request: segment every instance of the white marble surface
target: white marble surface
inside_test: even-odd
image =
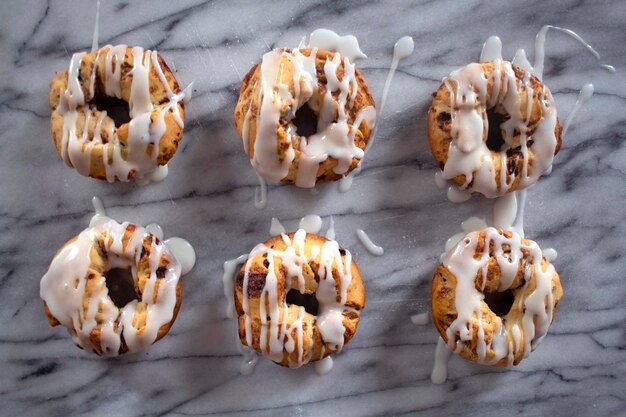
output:
[[[298,2],[111,2],[102,0],[100,43],[129,43],[160,50],[183,84],[196,82],[184,139],[165,182],[141,188],[133,184],[108,184],[85,178],[65,166],[54,151],[49,131],[48,84],[54,72],[67,66],[71,53],[90,48],[95,9],[90,1],[18,1],[4,4],[0,20],[0,254],[0,414],[37,416],[76,415],[333,415],[356,416],[416,414],[449,415],[615,415],[626,411],[625,277],[626,273],[626,148],[624,144],[626,125],[626,3],[619,1],[538,1],[482,2],[478,1]],[[453,356],[446,385],[432,385],[429,378],[437,335],[433,326],[414,326],[408,316],[429,309],[429,281],[446,238],[460,230],[460,222],[470,215],[488,212],[492,203],[480,198],[452,205],[434,183],[435,166],[425,140],[425,114],[431,93],[448,71],[477,59],[484,39],[493,33],[502,37],[505,55],[511,57],[519,46],[531,53],[535,33],[547,22],[575,29],[601,53],[603,62],[617,67],[616,75],[601,70],[592,56],[562,34],[549,34],[545,80],[554,93],[562,118],[572,109],[580,86],[593,81],[597,92],[577,116],[551,174],[530,191],[525,220],[527,236],[560,252],[556,263],[566,292],[549,335],[532,355],[515,369],[503,370],[475,365]],[[357,35],[369,58],[359,64],[377,100],[387,73],[394,42],[404,34],[412,35],[417,43],[414,54],[400,65],[374,147],[367,156],[364,169],[348,193],[339,195],[335,185],[322,186],[318,195],[288,186],[271,187],[269,206],[261,212],[252,206],[256,177],[237,138],[232,119],[241,76],[271,47],[298,45],[300,38],[319,26]],[[290,371],[263,360],[251,377],[240,376],[234,323],[226,319],[221,280],[222,264],[266,238],[273,215],[291,229],[308,212],[335,217],[338,241],[352,251],[364,275],[369,298],[356,336],[336,361],[332,372],[320,378],[310,366]],[[76,349],[64,329],[48,327],[39,297],[39,281],[57,247],[88,225],[92,195],[100,195],[114,218],[142,223],[159,222],[167,235],[185,236],[197,249],[199,263],[186,278],[181,314],[167,337],[146,353],[105,360]],[[363,228],[386,249],[384,257],[373,257],[356,241],[356,228]]]

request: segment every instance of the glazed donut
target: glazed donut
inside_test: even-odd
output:
[[[156,237],[141,227],[126,223],[120,224],[111,219],[103,224],[89,228],[67,242],[56,254],[41,281],[40,293],[49,322],[53,327],[60,324],[69,329],[75,343],[80,347],[102,356],[116,356],[123,353],[144,350],[166,334],[175,320],[181,304],[182,285],[180,264],[166,246]],[[137,298],[119,309],[109,297],[104,275],[112,268],[131,269]]]
[[[359,319],[359,315],[365,304],[365,289],[358,269],[349,252],[341,248],[336,242],[300,229],[296,232],[275,236],[254,248],[237,275],[235,286],[235,305],[238,317],[239,336],[242,344],[261,353],[280,365],[292,367],[299,367],[311,361],[317,361],[341,350],[355,334]],[[291,288],[302,294],[314,295],[319,304],[316,316],[301,306],[287,302],[287,294]]]
[[[524,189],[535,183],[540,176],[550,171],[553,159],[561,145],[561,130],[554,101],[549,89],[538,78],[506,61],[498,60],[492,62],[472,63],[450,74],[434,94],[428,113],[428,133],[430,148],[443,173],[443,178],[451,180],[463,189],[480,193],[489,198],[497,197],[511,191]],[[500,126],[500,133],[504,143],[499,150],[490,150],[487,145],[489,126],[487,111],[493,111],[505,120]]]
[[[432,313],[434,322],[441,336],[451,350],[468,360],[485,364],[505,366],[511,364],[516,365],[531,352],[546,335],[558,303],[563,294],[559,276],[552,265],[547,261],[536,242],[522,238],[518,233],[492,228],[470,233],[445,255],[433,278],[431,290]],[[503,292],[511,289],[514,299],[510,311],[502,317],[495,314],[483,300],[486,293]]]
[[[337,180],[359,166],[374,125],[376,113],[375,106],[367,84],[358,69],[345,57],[336,52],[316,48],[294,49],[279,49],[266,53],[261,61],[250,70],[243,80],[234,115],[236,128],[242,140],[244,148],[258,174],[271,181],[293,183],[300,187],[311,188],[318,182]],[[317,132],[307,137],[298,134],[294,121],[298,112],[306,103],[317,118]]]
[[[80,174],[107,181],[128,181],[133,178],[143,178],[168,163],[175,153],[182,137],[185,117],[183,100],[184,96],[173,74],[156,51],[144,51],[141,47],[115,46],[108,45],[89,53],[77,53],[73,55],[68,69],[56,73],[50,84],[49,104],[51,111],[51,127],[53,140],[58,153],[68,166],[75,168]],[[118,127],[105,111],[97,110],[97,100],[104,97],[117,98],[128,102],[131,121]]]

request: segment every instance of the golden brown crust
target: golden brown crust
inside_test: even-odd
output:
[[[79,80],[83,94],[93,114],[87,127],[88,137],[90,141],[95,137],[97,120],[102,114],[97,108],[98,99],[108,96],[105,89],[106,57],[109,47],[106,46],[83,56],[80,67]],[[103,144],[95,144],[91,156],[90,177],[106,180],[105,162],[104,153],[107,152],[104,145],[117,138],[122,146],[121,152],[122,158],[126,159],[128,152],[127,146],[129,123],[125,123],[118,127],[110,117],[105,115],[100,132]],[[64,118],[59,109],[62,93],[68,88],[68,68],[56,73],[50,83],[49,104],[51,112],[51,127],[53,142],[58,153],[63,159],[62,150]],[[165,165],[173,156],[183,135],[183,129],[176,121],[171,108],[164,115],[166,130],[158,142],[157,165]],[[153,122],[157,119],[158,115],[168,104],[169,98],[166,86],[161,80],[156,69],[150,64],[149,79],[150,100],[154,107],[151,116]],[[127,47],[123,64],[120,69],[120,83],[121,99],[128,103],[131,95],[132,73],[134,58],[131,47]],[[156,55],[170,90],[175,94],[181,94],[181,88],[174,75],[161,56]],[[86,115],[83,110],[77,109],[76,131],[84,132]],[[181,119],[185,120],[184,104],[182,100],[176,103]],[[91,81],[95,65],[94,96],[90,100]],[[113,148],[108,148],[108,160],[112,159]],[[153,151],[153,145],[149,145],[147,153],[151,155]],[[128,177],[119,180],[127,180],[135,176],[132,171]]]
[[[452,140],[451,131],[451,100],[450,91],[444,81],[433,95],[431,105],[428,111],[427,126],[429,143],[433,156],[442,170],[447,161],[449,147]],[[527,138],[531,136],[543,116],[542,106],[540,102],[545,86],[536,76],[530,75],[516,66],[512,65],[513,70],[518,80],[523,80],[526,76],[534,93],[531,97],[533,101],[526,134]],[[508,190],[510,192],[516,190],[520,184],[523,165],[523,160],[519,145],[519,131],[515,138],[518,146],[507,151],[505,166],[509,174],[516,174]],[[496,62],[478,63],[482,68],[487,79],[487,101],[490,102],[494,89],[494,80],[493,75]],[[518,83],[518,93],[520,97],[520,112],[523,118],[528,117],[526,87],[524,83]],[[499,189],[500,188],[501,168],[502,155],[498,152],[492,151],[490,156],[494,159],[495,178]],[[555,132],[557,142],[554,154],[556,155],[560,149],[562,140],[561,136],[562,128],[557,118]],[[458,175],[451,180],[459,186],[466,184],[465,175]],[[491,111],[506,116],[503,107],[498,103]],[[532,169],[533,154],[531,145],[529,148],[529,169]],[[487,132],[486,129],[483,133],[483,141],[487,141]],[[502,78],[504,78],[505,71],[501,69]],[[456,85],[452,84],[452,89],[456,92]]]
[[[261,61],[251,68],[242,81],[239,98],[234,113],[235,126],[242,141],[247,139],[243,137],[243,127],[247,112],[250,111],[248,142],[245,147],[251,160],[254,155],[254,145],[257,128],[257,116],[259,112],[259,95],[261,91]],[[376,107],[368,86],[360,71],[355,66],[355,76],[358,87],[353,106],[349,111],[349,121],[354,121],[361,110],[367,107]],[[316,70],[319,90],[320,94],[310,99],[319,101],[326,90],[326,76],[324,70],[325,61],[333,59],[335,52],[321,49],[317,49],[316,60]],[[277,151],[281,162],[285,158],[290,146],[286,127],[290,121],[284,116],[277,127]],[[337,159],[330,157],[321,164],[317,172],[317,182],[325,182],[338,180],[344,175],[333,172],[333,168],[338,164]],[[366,147],[372,132],[371,127],[364,120],[358,128],[354,140],[355,145],[363,151]],[[294,141],[295,157],[289,168],[288,174],[281,181],[286,183],[295,183],[298,167],[298,161],[301,153],[298,141]],[[280,62],[283,67],[281,80],[289,89],[294,94],[293,72],[290,65],[285,65],[289,58],[284,57]],[[337,70],[337,76],[340,81],[344,78],[344,64],[342,60]],[[356,168],[361,160],[354,157],[346,174]],[[308,57],[311,53],[311,49],[299,49],[300,54]],[[288,49],[281,49],[277,52],[294,53]],[[339,93],[337,90],[332,96],[336,99]],[[286,109],[281,109],[281,114],[285,114]],[[314,114],[319,115],[317,111],[313,108]]]
[[[434,274],[431,286],[431,304],[433,321],[443,340],[448,343],[447,330],[457,318],[456,297],[457,277],[447,268],[443,265],[439,265]],[[526,285],[524,274],[527,263],[533,263],[527,251],[522,250],[525,256],[520,261],[517,273],[509,289],[513,292],[514,299],[512,308],[502,319],[507,336],[507,341],[511,340],[511,329],[515,326],[519,326],[521,343],[523,347],[525,337],[534,337],[523,333],[521,323],[524,312],[513,307],[520,305],[525,305],[526,298],[530,296],[536,288],[536,274],[533,266],[530,279]],[[481,271],[477,271],[474,283],[476,290],[484,293],[497,292],[500,285],[501,271],[493,252],[493,247],[489,247],[490,256],[487,266],[486,280],[483,288],[483,276]],[[475,362],[479,362],[478,347],[478,333],[480,326],[477,318],[474,314],[469,327],[472,331],[472,338],[463,343],[459,355],[468,360]],[[484,341],[489,346],[500,323],[497,316],[484,301],[481,301],[482,328],[484,332]],[[553,298],[553,305],[552,318],[556,311],[557,305],[563,294],[559,276],[555,269],[552,279],[551,290]],[[485,249],[485,231],[480,234],[475,254],[475,259],[479,259]],[[516,350],[513,364],[517,365],[524,357],[524,350]],[[501,366],[508,366],[508,358],[504,357],[495,364]],[[548,263],[544,257],[541,262],[542,270],[547,268]],[[508,238],[512,236],[511,232],[499,230],[500,233]],[[493,351],[487,351],[487,360],[492,359]],[[528,246],[530,241],[522,238],[522,244]]]
[[[248,307],[252,339],[252,349],[261,352],[261,318],[260,300],[267,278],[269,262],[265,256],[260,255],[251,259],[248,268],[247,288],[248,300]],[[344,345],[354,336],[359,320],[358,312],[364,308],[366,296],[365,289],[359,270],[355,262],[351,260],[350,269],[352,278],[347,289],[345,305],[349,308],[343,310]],[[303,349],[303,357],[310,357],[310,361],[317,361],[337,351],[336,347],[332,346],[324,341],[316,322],[317,317],[307,312],[302,319],[303,339],[301,345]],[[317,273],[319,266],[319,256],[313,257],[313,248],[323,246],[327,239],[318,235],[307,233],[304,245],[304,254],[310,261],[302,266],[306,294],[314,294],[317,290],[320,278]],[[247,264],[243,264],[236,278],[234,297],[239,326],[239,336],[242,344],[247,346],[243,289]],[[277,297],[282,300],[290,289],[299,289],[298,277],[291,277],[291,282],[287,281],[288,273],[279,257],[274,257],[274,269],[277,279]],[[279,321],[281,323],[286,320],[287,328],[296,321],[301,307],[289,304],[286,312],[281,309]],[[277,251],[284,251],[287,246],[280,235],[268,239],[263,245]],[[294,349],[291,354],[284,350],[282,361],[276,363],[287,366],[298,361],[298,350]],[[341,300],[341,276],[334,261],[332,271],[337,291],[337,301]],[[345,251],[341,248],[342,260],[345,265]],[[293,239],[294,233],[287,233],[288,238]]]

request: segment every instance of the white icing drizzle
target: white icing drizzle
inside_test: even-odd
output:
[[[352,35],[341,36],[328,29],[320,28],[313,31],[310,35],[308,45],[303,47],[322,49],[339,52],[342,55],[346,57],[352,62],[356,61],[358,59],[368,58],[361,50],[357,38]],[[297,48],[302,50],[302,45]]]
[[[478,344],[477,351],[479,363],[494,364],[505,358],[510,365],[520,352],[525,358],[544,337],[552,320],[554,301],[552,293],[552,279],[555,273],[554,267],[549,263],[542,267],[543,254],[538,245],[532,241],[522,242],[522,237],[514,231],[509,239],[492,227],[479,232],[471,232],[443,257],[442,263],[457,279],[455,294],[455,307],[457,311],[457,317],[446,330],[449,348],[457,352],[461,350],[466,342],[473,338],[473,317],[478,324]],[[517,307],[522,315],[522,319],[509,330],[505,329],[502,319],[497,316],[492,341],[486,342],[482,325],[481,303],[485,295],[476,289],[475,280],[477,275],[487,276],[487,269],[490,258],[496,260],[501,274],[499,291],[508,290],[518,272],[522,259],[526,259],[524,273],[527,286],[532,273],[534,272],[536,289]],[[480,235],[483,231],[485,235],[484,249],[480,258],[476,259],[476,249]],[[493,357],[489,359],[485,356],[490,349],[493,353]],[[510,331],[510,341],[507,341],[506,331]],[[527,336],[522,339],[520,332]],[[487,248],[494,247],[492,252]]]
[[[165,240],[164,243],[171,251],[181,266],[181,274],[186,275],[194,267],[196,260],[196,254],[191,244],[185,239],[178,237],[172,237]]]
[[[422,313],[415,314],[411,316],[410,315],[411,322],[416,325],[426,325],[430,323],[430,312],[424,312]]]
[[[348,191],[351,187],[353,183],[355,176],[359,174],[360,173],[362,169],[362,165],[360,164],[360,165],[346,175],[343,176],[339,181],[338,190],[340,193],[344,193]]]
[[[353,158],[361,160],[365,152],[355,145],[355,135],[362,122],[373,128],[376,115],[373,105],[362,109],[353,120],[350,115],[358,89],[354,66],[348,57],[338,51],[324,64],[324,72],[327,80],[325,93],[319,90],[315,62],[319,45],[332,46],[342,49],[354,58],[359,46],[354,37],[340,37],[327,30],[318,30],[311,34],[311,54],[305,57],[298,48],[290,52],[283,50],[270,51],[264,55],[261,64],[261,89],[256,124],[256,136],[254,140],[254,153],[251,162],[259,175],[275,183],[287,176],[289,168],[296,155],[294,146],[296,142],[300,153],[295,184],[300,187],[309,188],[315,187],[319,166],[330,157],[337,159],[338,163],[332,170],[342,176],[350,168]],[[300,136],[292,122],[298,109],[307,104],[319,114],[316,133],[308,137]],[[277,149],[279,120],[286,115],[290,121],[286,130],[288,149],[281,161]],[[242,130],[244,150],[250,142],[247,113]],[[292,80],[282,80],[284,65],[291,65]],[[337,71],[343,63],[343,77],[341,81],[337,78]],[[293,95],[289,89],[289,85],[294,87]]]
[[[487,222],[482,218],[472,216],[461,223],[462,232],[456,234],[449,238],[446,242],[444,248],[444,252],[441,258],[456,245],[461,241],[461,240],[467,233],[483,229],[487,227]]]
[[[577,100],[573,109],[568,116],[566,120],[563,125],[562,137],[565,137],[567,131],[572,121],[577,113],[585,102],[589,100],[592,96],[594,92],[594,88],[593,84],[587,84],[582,87],[579,93]]]
[[[318,252],[310,259],[304,254],[304,243],[307,231],[300,229],[290,238],[286,233],[281,236],[287,248],[283,251],[278,251],[259,243],[251,252],[246,263],[243,281],[243,295],[242,308],[244,312],[244,336],[248,346],[252,345],[252,328],[247,290],[250,264],[253,258],[264,255],[269,262],[268,272],[261,295],[260,306],[260,345],[264,355],[277,362],[283,360],[283,351],[290,353],[289,367],[298,367],[309,362],[313,350],[309,347],[309,356],[304,356],[302,346],[302,320],[304,316],[304,307],[299,316],[288,328],[285,320],[280,324],[281,311],[286,311],[288,307],[285,298],[279,299],[274,263],[277,259],[281,259],[282,265],[291,275],[299,280],[300,291],[304,293],[304,279],[302,275],[302,265],[315,259],[319,266],[317,272],[319,279],[316,295],[319,305],[319,311],[317,317],[317,326],[326,347],[339,351],[343,348],[345,328],[343,324],[343,311],[347,310],[358,314],[358,311],[346,306],[348,287],[352,279],[351,270],[352,256],[346,249],[343,260],[337,242],[329,240],[324,243]],[[334,264],[339,275],[337,282],[331,272]],[[290,354],[297,350],[298,354],[297,360],[293,361]],[[292,339],[292,334],[295,329],[297,337]]]
[[[502,42],[498,36],[491,36],[484,42],[479,61],[482,62],[488,62],[502,59]]]
[[[104,146],[104,164],[107,181],[128,181],[132,171],[138,180],[147,176],[157,170],[158,144],[166,131],[165,114],[170,111],[179,127],[183,129],[184,123],[178,104],[184,97],[184,94],[174,94],[171,90],[159,62],[156,51],[146,51],[139,47],[132,47],[133,61],[131,90],[128,102],[131,120],[129,125],[126,143],[127,154],[123,157],[122,148],[113,121],[109,119],[105,112],[98,112],[88,103],[95,98],[94,84],[97,65],[92,70],[89,95],[85,98],[79,79],[80,66],[86,53],[77,53],[72,56],[68,72],[68,85],[66,90],[61,92],[59,106],[55,109],[64,119],[61,149],[61,155],[67,165],[72,166],[83,175],[90,175],[92,154],[96,144]],[[127,45],[106,45],[106,54],[99,53],[94,57],[96,62],[105,61],[105,73],[103,82],[107,96],[121,98],[121,68],[125,59]],[[155,110],[150,97],[149,74],[151,68],[154,68],[167,93],[168,102]],[[85,127],[82,132],[77,132],[77,122],[81,114],[85,117]],[[96,128],[92,138],[89,132],[89,121],[96,117]],[[105,127],[104,120],[108,120],[106,126],[109,142],[103,143],[101,133]],[[162,179],[168,170],[161,170],[157,177]],[[153,150],[148,152],[151,145]]]
[[[100,198],[95,195],[92,199],[92,203],[94,208],[95,213],[89,223],[89,226],[92,227],[105,223],[111,220],[107,215],[103,204]]]
[[[237,269],[238,266],[242,264],[247,260],[248,254],[243,254],[236,258],[224,262],[224,270],[222,278],[223,281],[224,293],[227,304],[226,314],[229,319],[235,319],[234,298],[234,285]]]
[[[282,224],[280,222],[276,217],[272,217],[271,222],[271,224],[269,232],[270,236],[274,236],[286,233],[286,231]]]
[[[395,43],[392,61],[383,89],[380,108],[381,115],[385,106],[391,83],[400,61],[408,57],[413,53],[414,47],[414,42],[412,37],[408,36],[404,36]]]
[[[90,253],[98,237],[104,234],[109,238],[102,240],[107,254],[108,268],[131,269],[134,278],[137,274],[137,266],[144,250],[145,239],[149,239],[151,235],[143,228],[137,226],[129,240],[123,241],[123,236],[130,223],[120,224],[112,220],[81,232],[74,241],[65,245],[54,257],[48,270],[41,280],[40,295],[45,302],[50,312],[62,325],[75,330],[70,332],[75,343],[88,350],[96,351],[104,356],[115,356],[119,354],[122,336],[130,351],[143,350],[155,342],[159,328],[171,321],[176,303],[176,289],[181,273],[180,265],[165,245],[152,238],[148,252],[149,264],[149,275],[142,292],[140,300],[134,300],[119,309],[109,297],[104,276],[92,277],[88,286],[87,276],[92,271]],[[160,260],[164,256],[170,260],[162,278],[157,278]],[[145,326],[140,329],[135,321],[136,315],[147,309]],[[101,329],[99,345],[94,346],[89,335],[96,327]]]
[[[327,357],[315,362],[314,364],[314,368],[316,372],[320,375],[324,375],[332,370],[334,364],[331,356],[327,356]]]
[[[252,374],[259,360],[259,356],[257,352],[244,346],[240,343],[238,343],[239,348],[242,355],[242,362],[240,366],[240,375],[248,376]]]
[[[384,253],[384,248],[373,243],[372,241],[363,229],[357,229],[356,233],[359,240],[368,251],[373,255],[378,256],[382,256]]]
[[[165,239],[164,238],[164,234],[163,230],[161,226],[155,223],[148,224],[145,228],[148,232],[152,234],[161,240]]]
[[[325,237],[329,240],[335,240],[336,235],[335,230],[335,224],[334,219],[331,215],[330,218],[330,224],[325,235]]]
[[[447,365],[450,358],[452,352],[448,347],[443,339],[439,336],[438,340],[435,353],[435,359],[433,368],[431,372],[431,379],[432,383],[437,384],[441,384],[445,382],[447,378]]]
[[[96,12],[94,29],[92,41],[92,48],[91,50],[92,52],[98,49],[98,39],[99,27],[100,5],[100,0],[97,0],[96,5]]]
[[[254,204],[257,209],[264,209],[267,205],[267,184],[264,178],[259,175],[257,175],[259,182],[259,186],[255,190],[255,199]]]
[[[320,216],[315,214],[311,214],[301,218],[299,224],[299,228],[304,230],[308,233],[314,234],[318,234],[321,229],[322,224],[322,220]]]
[[[404,36],[395,43],[392,61],[390,67],[387,77],[384,84],[382,95],[380,102],[381,103],[378,118],[382,118],[383,112],[387,99],[391,84],[400,61],[408,57],[413,53],[414,47],[414,42],[412,37],[408,36]],[[360,173],[362,168],[360,164],[356,169],[344,176],[340,181],[338,189],[341,193],[348,191],[353,183],[354,177]],[[381,122],[375,125],[366,149],[367,150],[373,146]]]
[[[556,250],[553,248],[548,248],[543,250],[543,254],[546,259],[548,262],[552,262],[557,259],[558,254]]]
[[[524,237],[523,222],[523,215],[527,190],[521,190],[519,191],[512,192],[494,200],[493,217],[493,223],[494,227],[514,231]]]

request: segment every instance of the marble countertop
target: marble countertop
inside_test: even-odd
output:
[[[67,66],[72,52],[90,49],[96,4],[77,1],[14,1],[3,6],[0,29],[0,253],[0,415],[231,415],[235,416],[330,415],[359,416],[415,414],[450,415],[616,415],[626,410],[625,286],[626,266],[626,148],[624,140],[626,121],[626,3],[617,1],[490,1],[271,2],[209,1],[146,2],[102,1],[99,43],[128,43],[160,51],[184,85],[194,80],[194,95],[188,106],[185,137],[164,182],[142,187],[133,184],[106,184],[81,176],[65,166],[54,151],[49,129],[48,84],[54,72]],[[471,215],[483,215],[491,210],[492,202],[478,196],[460,205],[449,202],[433,180],[436,167],[427,146],[425,117],[431,94],[449,71],[478,59],[483,41],[492,33],[502,38],[506,58],[522,47],[532,56],[535,33],[546,23],[574,29],[601,53],[601,63],[614,65],[618,73],[610,74],[576,42],[556,32],[548,35],[545,81],[552,90],[562,118],[572,110],[581,86],[593,82],[596,93],[577,116],[555,161],[554,171],[529,191],[525,217],[526,235],[545,247],[554,247],[565,294],[549,334],[534,353],[514,369],[495,369],[451,358],[447,383],[436,386],[429,381],[437,335],[433,326],[414,326],[409,316],[429,309],[429,283],[446,239],[460,230],[460,222]],[[379,101],[395,41],[405,34],[415,38],[415,52],[399,66],[375,143],[366,156],[363,170],[347,193],[339,194],[335,183],[319,187],[319,194],[289,186],[270,186],[268,208],[257,211],[253,203],[257,180],[235,132],[232,116],[242,76],[269,48],[295,45],[318,26],[357,36],[368,58],[358,65]],[[262,359],[252,376],[240,376],[235,323],[226,318],[221,276],[223,262],[246,252],[267,237],[272,215],[293,230],[302,216],[312,212],[335,220],[338,242],[351,250],[364,276],[369,298],[357,333],[328,374],[319,377],[310,366],[291,371]],[[195,269],[185,277],[182,311],[168,336],[144,353],[104,360],[75,348],[65,330],[48,326],[39,296],[39,281],[56,249],[86,226],[92,214],[91,197],[100,195],[112,217],[144,224],[158,221],[168,235],[185,236],[195,247],[199,258]],[[357,241],[355,229],[362,228],[386,250],[383,257],[372,256]]]

